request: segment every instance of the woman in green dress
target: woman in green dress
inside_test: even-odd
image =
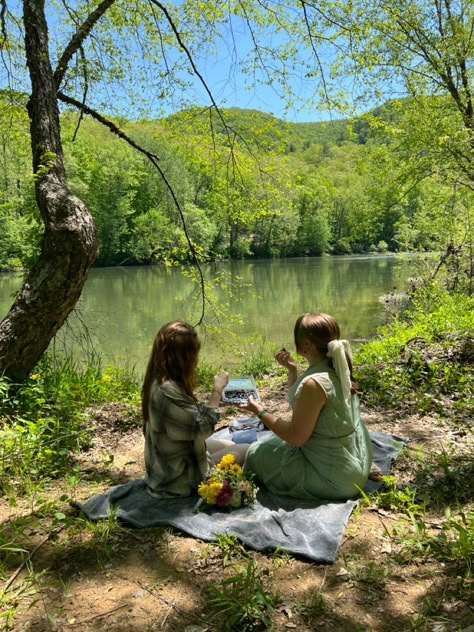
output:
[[[256,415],[273,434],[250,445],[245,460],[245,468],[255,473],[257,478],[271,491],[277,494],[310,500],[321,499],[344,500],[357,495],[368,479],[372,461],[372,447],[368,432],[360,417],[359,404],[352,375],[352,359],[349,342],[340,339],[339,325],[333,317],[322,313],[310,313],[300,316],[296,322],[294,332],[296,352],[308,362],[308,369],[299,378],[296,364],[290,353],[283,348],[275,355],[277,361],[288,370],[289,400],[293,413],[289,421],[276,417],[259,402],[252,398],[242,407]]]

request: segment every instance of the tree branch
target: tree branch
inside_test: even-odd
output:
[[[306,4],[304,0],[299,0],[303,10],[304,19],[312,50],[317,62],[318,66],[320,70],[324,93],[327,102],[330,102],[323,68],[318,54],[315,46],[312,32],[308,14],[307,13]]]
[[[2,40],[0,43],[0,49],[2,49],[5,44],[7,40],[6,18],[7,4],[7,0],[0,0],[0,22],[1,26]]]
[[[82,105],[79,116],[74,133],[72,138],[72,142],[74,142],[76,138],[83,118],[84,112],[84,106],[86,101],[88,90],[88,79],[86,62],[84,49],[80,45],[81,58],[83,70],[84,82],[84,88],[82,101]]]
[[[191,66],[193,71],[198,78],[208,95],[221,121],[228,139],[229,143],[232,164],[234,173],[237,167],[233,150],[234,146],[234,140],[229,132],[229,128],[220,109],[215,100],[213,95],[204,78],[199,71],[189,50],[184,43],[177,28],[166,7],[159,2],[159,0],[149,0],[150,4],[153,4],[159,8],[165,16],[174,34],[179,45],[185,53]]]
[[[169,192],[180,216],[185,237],[191,253],[193,262],[198,271],[201,291],[201,313],[197,326],[203,323],[205,312],[205,284],[204,277],[197,253],[188,232],[183,210],[174,190],[166,175],[159,164],[159,159],[157,155],[145,149],[121,130],[116,124],[81,102],[59,91],[57,94],[58,99],[81,110],[98,121],[107,128],[114,134],[126,142],[136,150],[144,155],[152,164],[156,168]]]
[[[54,73],[54,80],[57,87],[59,88],[64,76],[65,72],[70,61],[73,56],[82,45],[96,23],[116,0],[103,0],[100,4],[86,19],[76,32],[65,49],[59,61],[56,69]]]

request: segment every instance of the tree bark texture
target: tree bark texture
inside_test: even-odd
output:
[[[28,105],[32,149],[36,199],[45,227],[39,260],[29,273],[10,311],[0,324],[0,373],[12,378],[21,378],[29,373],[48,346],[52,338],[64,322],[78,301],[89,270],[96,258],[97,252],[96,232],[93,218],[83,203],[70,192],[65,174],[55,82],[50,62],[48,44],[48,31],[44,11],[44,0],[23,0],[27,65],[31,80],[31,94]]]

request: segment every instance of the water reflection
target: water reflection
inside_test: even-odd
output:
[[[292,348],[292,327],[297,316],[306,311],[325,311],[338,318],[344,338],[367,338],[373,335],[381,317],[380,295],[401,287],[404,281],[412,272],[412,260],[399,260],[388,257],[335,257],[223,262],[211,265],[204,271],[208,276],[224,272],[231,283],[235,295],[230,298],[221,291],[221,300],[227,302],[230,313],[241,313],[243,325],[233,325],[232,329],[243,337],[258,332],[271,343]],[[83,322],[93,335],[94,347],[107,355],[109,359],[117,363],[128,362],[141,370],[149,353],[151,342],[158,328],[164,323],[175,318],[192,319],[192,297],[195,286],[177,270],[160,267],[98,268],[91,271],[80,301],[76,315],[70,319],[69,326],[63,334],[77,352],[81,344],[79,321]],[[22,280],[19,275],[1,275],[0,280],[0,316],[5,315]],[[203,349],[204,356],[213,361],[229,361],[228,353],[211,338],[206,338]],[[247,285],[247,289],[240,287],[241,282]]]

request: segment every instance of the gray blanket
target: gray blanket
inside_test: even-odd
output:
[[[131,526],[140,528],[164,525],[169,525],[204,541],[213,541],[216,533],[233,533],[246,545],[257,550],[283,548],[289,553],[318,562],[334,563],[345,527],[356,501],[336,502],[310,502],[277,496],[264,489],[259,490],[254,508],[239,508],[228,513],[220,510],[194,512],[198,497],[157,499],[147,494],[145,481],[141,479],[113,487],[83,503],[75,504],[91,520],[106,518],[112,508],[116,510],[117,519]],[[381,469],[384,474],[388,474],[392,463],[404,445],[404,439],[383,433],[371,432],[374,451],[374,461]],[[381,485],[368,480],[365,491],[369,492]]]

